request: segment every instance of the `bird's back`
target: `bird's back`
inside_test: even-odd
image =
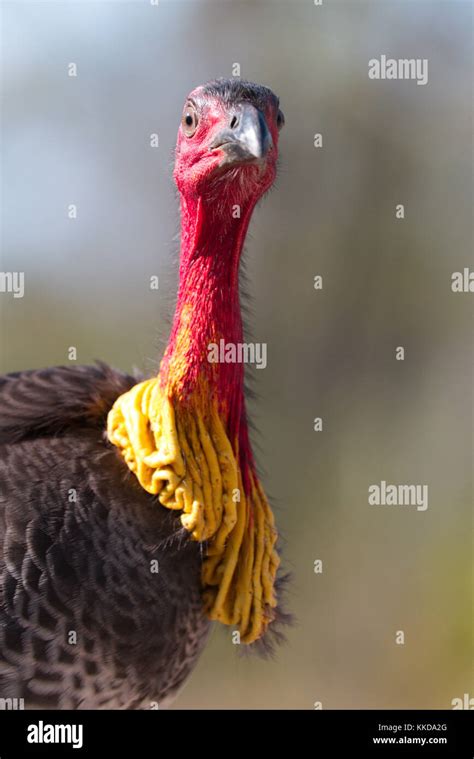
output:
[[[205,643],[209,624],[203,614],[200,595],[200,547],[185,535],[177,515],[162,507],[156,497],[146,494],[104,435],[107,413],[117,397],[135,384],[137,380],[100,365],[93,367],[64,367],[6,375],[0,381],[0,698],[25,698],[25,707],[68,708],[145,708],[167,701],[186,679]]]

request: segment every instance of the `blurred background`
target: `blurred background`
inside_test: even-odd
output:
[[[272,662],[240,656],[227,628],[215,627],[209,646],[173,708],[313,708],[316,701],[326,708],[450,708],[452,700],[472,691],[472,295],[451,292],[451,274],[472,265],[472,6],[470,2],[332,0],[319,7],[311,0],[231,0],[138,2],[2,2],[2,271],[25,271],[25,298],[0,295],[1,371],[10,371],[66,362],[68,346],[76,346],[79,364],[99,358],[125,370],[155,371],[167,337],[176,291],[179,218],[172,176],[173,150],[184,98],[193,87],[217,76],[231,76],[233,63],[240,63],[242,77],[270,86],[279,96],[287,121],[280,140],[281,165],[277,185],[256,210],[247,243],[247,267],[254,304],[251,329],[255,340],[269,344],[266,371],[252,370],[259,399],[252,407],[264,484],[272,499],[284,541],[284,564],[294,574],[287,603],[299,620]],[[429,59],[429,82],[369,80],[368,60],[380,56]],[[429,485],[429,508],[368,506],[368,486],[381,483]],[[405,205],[405,220],[395,219],[395,205]],[[159,275],[159,291],[148,289],[151,275]],[[397,346],[405,347],[405,361],[394,360]],[[315,416],[324,419],[322,432],[313,431]],[[314,148],[314,133],[322,133],[323,147]],[[77,219],[68,218],[68,205],[77,205]],[[323,276],[323,290],[313,289],[316,275]],[[396,631],[404,631],[405,645],[396,645]],[[76,63],[77,77],[68,76],[68,64]],[[159,148],[149,146],[153,133],[159,135]],[[317,560],[322,560],[322,574],[313,572]]]

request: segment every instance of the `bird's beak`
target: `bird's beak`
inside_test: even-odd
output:
[[[273,144],[272,138],[266,123],[265,117],[262,112],[249,103],[238,103],[229,113],[228,126],[218,133],[210,145],[211,150],[220,150],[224,154],[219,166],[230,166],[259,161],[265,157]]]

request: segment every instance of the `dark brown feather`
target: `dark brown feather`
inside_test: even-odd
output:
[[[116,398],[138,380],[100,365],[92,367],[64,367],[6,375],[0,383],[0,697],[25,698],[25,707],[76,708],[148,708],[153,701],[161,704],[174,695],[191,671],[206,640],[209,624],[203,614],[200,595],[200,547],[184,535],[177,515],[163,508],[156,498],[144,492],[104,435],[106,414]],[[151,572],[151,560],[159,561],[159,573]],[[71,632],[76,634],[77,642],[71,644]]]

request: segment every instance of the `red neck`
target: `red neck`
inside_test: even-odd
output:
[[[243,337],[238,287],[240,258],[246,233],[255,202],[249,202],[240,209],[240,218],[235,218],[236,208],[229,199],[206,200],[201,197],[188,199],[182,196],[181,207],[182,227],[180,265],[180,279],[176,310],[170,338],[161,367],[160,376],[169,393],[186,403],[216,401],[231,440],[240,438],[240,444],[247,448],[247,434],[244,416],[243,385],[243,365],[239,363],[209,363],[209,344],[219,344],[220,340],[233,344],[242,343]]]

